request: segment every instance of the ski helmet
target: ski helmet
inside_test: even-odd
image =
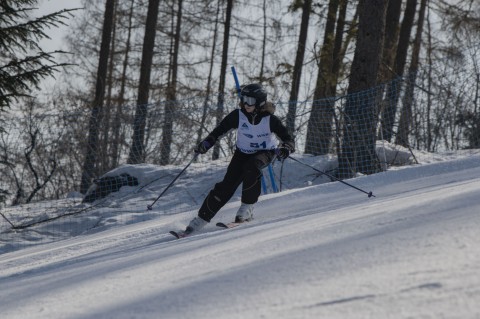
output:
[[[265,105],[267,98],[267,94],[263,87],[259,84],[254,83],[256,84],[249,84],[243,87],[240,93],[241,95],[241,99],[242,103],[250,105],[254,105],[257,110],[263,109],[261,108]]]

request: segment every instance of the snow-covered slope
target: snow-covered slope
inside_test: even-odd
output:
[[[2,318],[286,318],[480,318],[480,156],[473,155],[462,159],[412,167],[349,180],[354,185],[373,192],[377,198],[371,198],[340,183],[329,183],[262,196],[256,207],[254,222],[232,230],[221,230],[210,224],[198,235],[175,241],[167,230],[183,228],[196,212],[188,211],[148,220],[0,255],[0,306]],[[233,200],[218,214],[214,221],[227,221],[233,218],[239,203]]]

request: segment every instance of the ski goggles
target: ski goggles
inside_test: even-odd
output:
[[[256,99],[254,97],[246,96],[242,96],[242,99],[243,103],[251,106],[255,106],[256,102]]]

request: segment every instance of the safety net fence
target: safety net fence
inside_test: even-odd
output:
[[[22,112],[6,114],[0,134],[0,253],[35,244],[62,239],[116,225],[123,225],[197,209],[209,191],[222,177],[235,148],[236,131],[229,132],[207,154],[195,156],[193,149],[218,123],[221,118],[238,107],[238,97],[233,94],[200,96],[139,106],[107,105],[92,112],[92,108],[76,109],[66,107],[55,111],[46,111],[27,104]],[[291,102],[273,101],[276,106],[275,114],[285,123],[293,109],[296,152],[292,155],[296,160],[275,161],[263,171],[262,192],[267,193],[335,181],[321,172],[339,179],[350,179],[358,176],[378,173],[403,165],[411,165],[434,160],[437,154],[478,148],[480,141],[480,120],[473,103],[425,91],[407,78],[399,78],[368,90],[324,99]],[[238,191],[233,198],[239,198]]]

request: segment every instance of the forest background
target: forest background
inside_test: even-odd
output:
[[[378,172],[393,164],[382,162],[375,151],[376,141],[383,140],[407,148],[436,152],[480,147],[479,93],[480,87],[480,2],[473,0],[409,0],[401,1],[359,0],[302,1],[298,0],[210,0],[128,0],[82,1],[82,8],[56,11],[40,17],[35,13],[39,4],[37,0],[2,1],[0,71],[1,108],[0,115],[0,204],[15,205],[48,199],[62,198],[74,189],[84,194],[95,179],[122,164],[150,163],[159,165],[182,164],[191,159],[193,147],[229,112],[238,106],[238,98],[230,67],[234,65],[242,83],[258,82],[264,85],[281,118],[297,139],[297,152],[318,156],[329,155],[338,157],[337,177],[346,178]],[[48,35],[48,31],[64,24],[68,26],[65,51],[46,52],[37,44]],[[216,146],[208,160],[229,159],[235,142],[234,135],[229,134]]]

